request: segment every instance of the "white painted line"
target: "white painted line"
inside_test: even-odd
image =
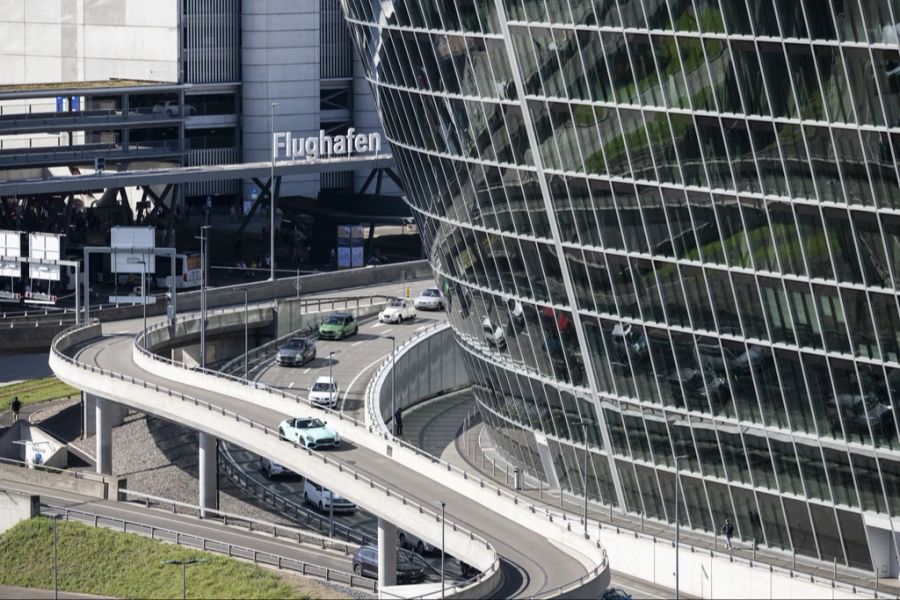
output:
[[[383,326],[384,324],[380,322],[373,323],[371,327],[374,328],[372,329],[378,328]]]
[[[350,346],[353,347],[358,346],[358,345],[363,343],[365,341],[358,341],[354,343]]]
[[[294,384],[294,382],[290,382],[290,384],[288,386],[289,389],[293,388]]]
[[[392,328],[390,328],[385,330],[379,333],[382,335],[389,333],[392,331]]]
[[[353,378],[343,394],[341,399],[339,411],[343,413],[344,409],[344,404],[351,390],[359,378],[368,370],[372,367],[377,365],[384,361],[390,354],[390,352],[377,359],[361,369],[354,378]]]
[[[429,326],[427,325],[421,325],[414,331],[418,332],[423,330],[427,328]]]
[[[308,367],[310,368],[306,368],[303,373],[305,374],[309,373],[312,369],[312,367]]]

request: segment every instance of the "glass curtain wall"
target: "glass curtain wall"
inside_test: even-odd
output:
[[[341,0],[438,281],[448,297],[448,313],[476,388],[479,407],[496,443],[508,457],[539,478],[550,468],[567,491],[666,522],[674,518],[675,455],[681,460],[684,525],[715,531],[730,517],[743,540],[871,570],[864,514],[900,517],[900,310],[900,181],[900,0]],[[546,439],[553,460],[542,463],[537,441]]]

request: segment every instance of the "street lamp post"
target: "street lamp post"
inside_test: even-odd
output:
[[[588,538],[588,490],[587,483],[588,479],[589,449],[587,433],[587,424],[583,421],[579,421],[582,428],[584,447],[583,476],[583,480],[582,478],[584,499],[583,504],[583,529],[585,538]]]
[[[181,599],[185,600],[186,596],[186,566],[189,565],[208,562],[206,559],[199,559],[193,558],[191,559],[169,560],[161,561],[161,564],[169,564],[180,565],[182,568],[182,592]]]
[[[248,309],[248,288],[244,287],[239,289],[244,295],[244,319],[245,323],[244,332],[244,380],[249,382],[248,362],[249,340],[248,329],[249,331],[248,318],[249,314]]]
[[[275,130],[275,109],[280,104],[274,101],[271,105],[271,141],[272,147],[269,196],[270,194],[270,261],[270,281],[274,281],[275,277],[275,211],[276,207],[275,198],[275,172],[276,148],[274,136]]]
[[[140,264],[142,269],[141,272],[141,293],[143,309],[143,319],[142,334],[146,336],[146,331],[147,325],[146,321],[147,317],[146,310],[147,299],[146,286],[146,266],[147,268],[146,260],[140,259],[129,258],[128,262],[132,264]]]
[[[679,569],[680,533],[679,506],[680,500],[679,496],[680,490],[680,461],[689,457],[686,455],[677,455],[675,458],[675,469],[676,473],[675,490],[675,505],[674,516],[676,529],[675,548],[675,600],[680,600]]]
[[[392,425],[391,430],[393,435],[397,436],[397,427],[395,415],[396,415],[395,400],[395,387],[396,375],[395,360],[396,340],[395,336],[386,336],[392,341],[391,364],[391,421]]]
[[[334,381],[333,376],[333,358],[336,352],[332,351],[329,354],[329,384],[331,387],[329,390],[329,394],[330,402],[336,402],[336,398],[334,396],[335,387],[333,384]]]
[[[445,598],[445,509],[446,503],[442,500],[435,503],[440,505],[441,511],[441,523],[442,527],[441,542],[441,598]]]
[[[201,227],[201,234],[200,238],[201,244],[201,314],[200,337],[200,362],[201,369],[206,369],[206,336],[207,314],[207,296],[208,272],[208,243],[210,226],[205,225]]]
[[[57,528],[57,521],[60,515],[52,515],[52,531],[53,553],[53,572],[54,594],[54,599],[58,600],[59,595],[58,578],[58,551]]]

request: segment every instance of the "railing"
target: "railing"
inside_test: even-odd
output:
[[[25,469],[33,470],[37,470],[63,476],[102,483],[109,483],[109,479],[91,472],[66,469],[59,468],[41,464],[36,464],[25,461],[0,457],[0,464],[5,464]]]
[[[78,369],[125,382],[151,390],[221,415],[230,418],[275,439],[282,444],[290,445],[294,452],[304,452],[310,457],[352,476],[356,480],[368,485],[373,493],[383,494],[388,498],[393,498],[414,509],[420,514],[439,523],[441,519],[440,514],[427,505],[423,505],[395,490],[374,480],[326,454],[313,450],[281,437],[275,429],[214,404],[135,377],[117,373],[92,365],[79,362],[60,351],[59,346],[63,339],[95,324],[93,322],[65,329],[55,336],[51,344],[52,356]],[[467,583],[466,587],[480,584],[486,577],[491,576],[499,570],[499,557],[490,543],[479,535],[453,521],[445,520],[446,525],[484,546],[494,557],[492,565],[473,580]],[[257,389],[264,389],[273,394],[292,399],[300,403],[300,397],[264,386],[257,386]],[[135,345],[141,353],[171,364],[178,364],[173,361],[154,355],[137,343],[144,334],[135,339]],[[331,414],[360,428],[364,428],[363,424],[338,412],[328,410]],[[228,379],[244,382],[240,378],[228,377]]]
[[[199,315],[191,315],[177,318],[174,322],[164,321],[150,327],[136,336],[134,344],[140,353],[154,360],[175,366],[234,382],[267,392],[285,399],[292,400],[299,404],[305,404],[311,408],[324,411],[330,415],[359,427],[365,427],[364,423],[339,411],[311,403],[308,397],[304,397],[254,381],[247,381],[241,377],[212,369],[203,369],[198,366],[188,366],[181,362],[154,353],[146,348],[146,339],[153,332],[172,326],[176,323],[188,321],[199,321]],[[327,299],[317,300],[317,305],[328,304],[334,306],[336,302],[367,300],[373,305],[376,299],[390,299],[386,296],[375,295],[371,296]],[[207,312],[207,316],[216,314],[231,313],[239,313],[243,311],[243,307],[225,307]],[[54,338],[54,349],[56,343]]]
[[[255,481],[240,467],[226,448],[222,454],[226,460],[221,466],[226,475],[247,493],[278,510],[295,521],[322,532],[330,532],[330,520],[308,508],[300,504],[287,499],[275,491],[271,490]],[[335,535],[343,538],[358,545],[373,544],[377,543],[377,539],[358,532],[335,520],[333,524]]]
[[[205,537],[147,524],[132,520],[102,515],[81,509],[62,506],[41,502],[41,512],[52,516],[61,515],[66,521],[73,520],[99,527],[114,529],[127,533],[144,535],[154,540],[164,541],[208,552],[214,552],[251,561],[255,564],[265,565],[299,573],[304,576],[315,577],[330,582],[339,583],[373,592],[377,592],[377,582],[372,579],[317,565],[270,552],[258,550]]]
[[[291,526],[274,523],[223,511],[216,509],[204,508],[200,506],[135,491],[119,488],[118,493],[137,500],[147,508],[155,507],[170,508],[172,513],[196,517],[206,521],[216,521],[228,526],[241,526],[252,532],[261,532],[266,533],[277,539],[284,538],[302,544],[310,545],[322,550],[329,549],[338,551],[347,556],[354,552],[358,546],[339,542],[327,537],[309,533]]]

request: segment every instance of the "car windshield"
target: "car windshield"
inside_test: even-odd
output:
[[[290,349],[299,349],[303,347],[303,340],[290,340],[285,346],[285,348]]]
[[[319,428],[324,427],[324,423],[320,420],[315,418],[311,418],[307,419],[297,419],[295,422],[295,427],[301,429]]]
[[[340,316],[334,315],[332,315],[326,319],[325,323],[328,324],[340,325],[343,324],[344,318]]]
[[[399,299],[394,299],[392,300],[391,300],[388,306],[391,307],[401,307],[403,302]]]
[[[439,292],[437,289],[433,288],[429,288],[424,292],[423,296],[430,297],[437,297],[439,296]]]
[[[333,391],[334,385],[330,383],[326,382],[315,382],[312,387],[312,391],[317,392],[324,392]]]

